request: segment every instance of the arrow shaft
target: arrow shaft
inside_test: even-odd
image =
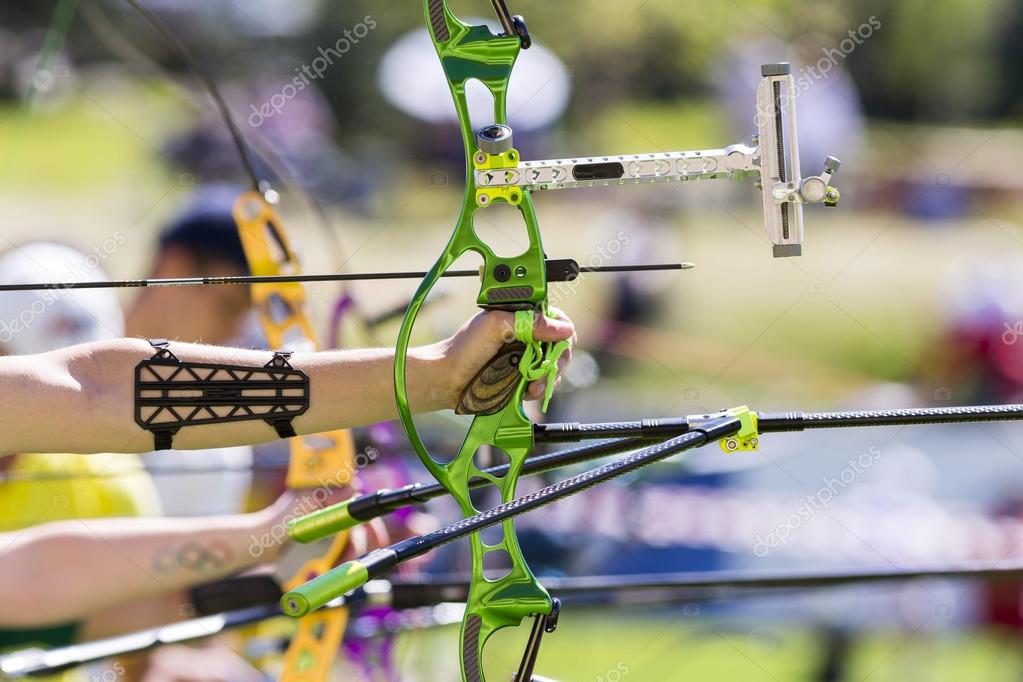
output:
[[[531,457],[523,464],[520,476],[544,474],[565,467],[644,448],[680,436],[720,418],[720,415],[706,414],[683,417],[600,423],[553,423],[532,425],[536,443],[568,443],[600,439],[613,439],[582,447]],[[787,432],[828,428],[897,426],[902,425],[1006,421],[1023,420],[1023,404],[1006,405],[900,409],[876,411],[757,413],[759,433]],[[293,537],[310,542],[410,506],[420,505],[448,493],[440,483],[414,483],[400,488],[377,490],[313,514],[298,522]],[[483,473],[501,479],[509,472],[509,464],[487,468]],[[488,478],[474,478],[467,483],[470,490],[490,485]]]
[[[866,567],[821,572],[791,571],[754,572],[724,571],[678,573],[662,575],[601,576],[543,579],[545,587],[572,601],[591,601],[601,604],[662,605],[681,599],[698,601],[748,595],[758,590],[813,589],[855,584],[931,579],[1016,580],[1023,578],[1023,562],[993,564],[973,562],[953,565],[918,565],[900,568]],[[268,603],[100,641],[45,651],[31,650],[0,657],[0,673],[12,678],[45,673],[52,674],[88,663],[173,643],[192,641],[279,615],[279,605]],[[464,576],[434,576],[422,580],[376,581],[344,603],[366,601],[369,605],[406,609],[432,607],[444,602],[463,602],[468,592],[468,578]],[[447,619],[456,622],[460,616]]]
[[[263,276],[215,276],[151,279],[130,279],[106,281],[29,283],[0,285],[0,292],[97,289],[141,288],[230,285],[252,285],[269,284],[409,280],[421,280],[429,273],[421,272],[392,272]],[[578,268],[578,274],[671,271],[690,269],[693,265],[686,263],[588,267]],[[479,278],[481,271],[477,270],[452,270],[443,274],[443,278]]]

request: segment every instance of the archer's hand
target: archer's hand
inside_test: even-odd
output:
[[[515,341],[513,313],[497,311],[485,311],[476,315],[449,339],[438,344],[434,347],[444,368],[446,389],[443,408],[455,408],[462,393],[482,368],[489,363],[504,345]],[[549,317],[538,315],[534,329],[534,338],[539,341],[554,342],[568,340],[574,345],[576,338],[575,326],[563,312],[552,308]],[[547,382],[539,381],[529,385],[526,399],[533,400],[541,398],[544,394]],[[563,370],[571,359],[572,351],[570,347],[559,359],[559,370]]]
[[[248,516],[256,522],[256,528],[251,537],[259,542],[259,559],[271,562],[275,561],[289,541],[286,530],[289,522],[329,506],[346,500],[352,497],[354,491],[349,487],[337,488],[322,487],[314,490],[287,490],[271,506]]]

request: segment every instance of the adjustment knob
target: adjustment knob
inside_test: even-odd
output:
[[[477,144],[480,150],[489,155],[499,155],[510,151],[513,147],[513,131],[509,126],[500,124],[494,124],[480,130],[477,134]]]
[[[838,191],[831,186],[832,179],[841,167],[841,161],[835,157],[827,156],[824,166],[824,172],[819,176],[810,177],[803,180],[800,187],[800,193],[804,201],[808,203],[818,204],[822,203],[829,206],[837,205],[839,197]]]

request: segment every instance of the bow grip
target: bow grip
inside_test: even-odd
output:
[[[505,345],[492,360],[479,371],[463,392],[455,413],[461,415],[489,416],[497,413],[504,409],[513,397],[523,377],[519,367],[527,346],[521,342],[513,342]]]

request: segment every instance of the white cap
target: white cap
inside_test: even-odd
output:
[[[0,292],[0,353],[16,355],[39,353],[88,342],[121,337],[124,333],[123,313],[114,290],[95,289],[91,290],[57,290],[14,292]],[[40,282],[60,282],[103,281],[108,279],[101,266],[101,257],[94,255],[87,255],[64,245],[46,242],[33,242],[15,248],[0,257],[0,284],[20,284]]]

